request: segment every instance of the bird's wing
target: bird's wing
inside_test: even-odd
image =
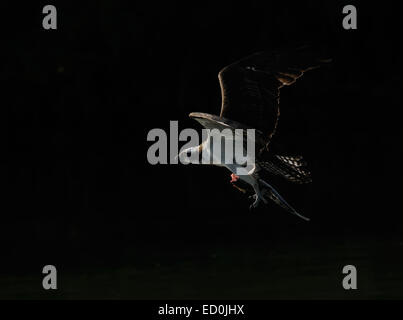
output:
[[[261,179],[259,179],[260,183],[261,183],[268,188],[263,188],[262,192],[263,196],[267,196],[277,204],[283,208],[290,213],[291,213],[303,219],[304,220],[309,221],[310,219],[298,213],[281,195],[269,184],[265,181]]]
[[[234,136],[237,134],[236,129],[242,129],[241,133],[245,142],[247,138],[247,130],[251,129],[255,130],[255,135],[254,142],[256,146],[255,149],[258,150],[265,144],[265,141],[263,133],[256,129],[236,121],[231,120],[224,117],[220,117],[215,115],[205,113],[194,112],[189,114],[189,117],[194,119],[200,123],[203,127],[210,130],[217,129],[221,131],[225,129],[230,129]]]
[[[318,67],[322,64],[329,62],[331,60],[322,60],[315,58],[310,50],[305,47],[293,51],[283,52],[279,51],[271,52],[258,52],[227,66],[220,71],[218,75],[221,88],[222,101],[220,117],[239,121],[262,132],[266,148],[276,130],[279,115],[279,91],[283,86],[292,84],[307,71]]]
[[[229,129],[233,130],[236,129],[245,129],[252,128],[239,123],[240,122],[229,120],[231,119],[222,118],[216,115],[205,113],[197,112],[193,112],[189,114],[189,117],[194,119],[200,123],[201,125],[207,129],[220,129],[218,130]]]

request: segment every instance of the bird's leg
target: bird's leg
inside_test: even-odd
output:
[[[263,201],[266,205],[267,203],[267,201],[263,196],[261,192],[257,180],[252,186],[255,192],[256,193],[252,196],[254,200],[254,201],[249,208],[251,210],[255,208],[259,205],[260,201]]]

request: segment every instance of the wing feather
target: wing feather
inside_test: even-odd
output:
[[[253,127],[261,131],[265,137],[267,147],[276,130],[280,113],[279,104],[280,90],[283,86],[292,84],[307,71],[313,69],[331,61],[318,59],[306,46],[296,50],[288,51],[258,52],[227,66],[220,71],[218,76],[221,89],[222,101],[220,116],[230,119],[242,122],[246,125]]]

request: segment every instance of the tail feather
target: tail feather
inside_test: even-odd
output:
[[[303,158],[302,156],[284,156],[276,155],[276,157],[285,163],[291,166],[296,167],[306,167],[307,163],[306,162]]]
[[[309,183],[312,181],[310,172],[307,169],[307,164],[302,156],[284,156],[276,155],[270,159],[271,160],[260,162],[259,166],[270,173],[281,176],[290,181],[296,183]]]

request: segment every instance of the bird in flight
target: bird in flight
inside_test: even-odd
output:
[[[189,156],[204,158],[215,158],[212,140],[217,128],[221,133],[225,129],[229,129],[233,134],[224,137],[230,140],[243,139],[245,145],[248,138],[243,133],[240,137],[236,129],[256,129],[253,141],[256,152],[252,168],[245,174],[237,174],[237,169],[246,165],[234,163],[228,164],[221,160],[223,155],[213,164],[225,167],[231,171],[231,183],[242,192],[246,194],[246,189],[240,187],[239,184],[247,185],[254,193],[252,197],[254,201],[249,209],[255,208],[262,202],[267,203],[269,199],[273,201],[287,211],[305,220],[310,220],[297,212],[262,176],[273,175],[280,176],[291,182],[301,184],[311,182],[311,175],[302,156],[288,156],[273,154],[270,149],[270,143],[276,131],[280,113],[279,104],[279,94],[281,88],[292,84],[306,72],[329,62],[331,60],[317,59],[307,48],[305,47],[290,51],[258,52],[224,67],[218,74],[222,98],[221,111],[219,116],[211,114],[195,112],[190,113],[189,117],[199,122],[209,133],[207,137],[200,145],[182,150],[178,156],[182,163],[189,163]]]

